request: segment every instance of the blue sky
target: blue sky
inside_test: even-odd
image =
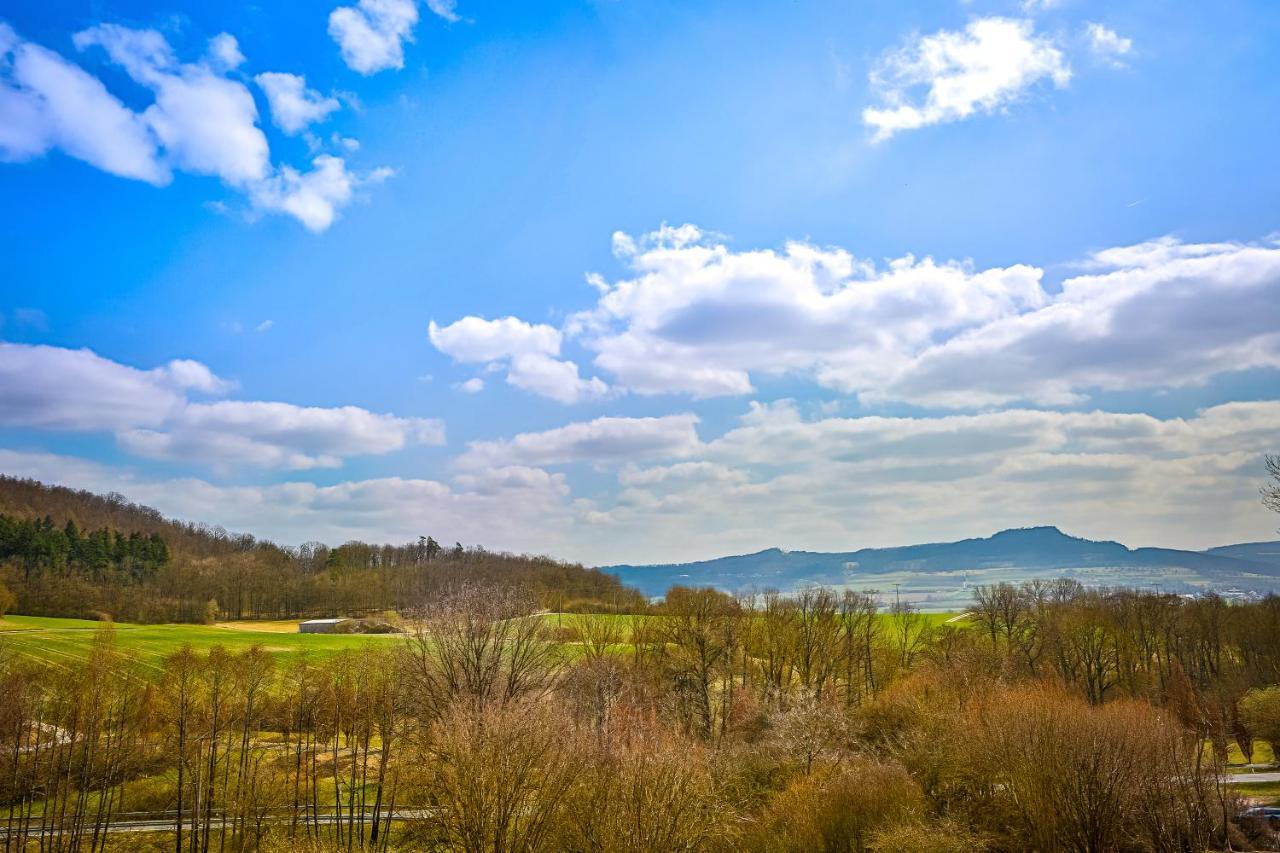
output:
[[[1271,3],[936,2],[654,3],[606,0],[537,4],[395,0],[231,6],[145,2],[29,4],[0,16],[0,317],[0,470],[124,494],[167,512],[289,541],[436,537],[597,562],[675,560],[771,546],[841,549],[989,533],[1003,526],[1051,523],[1082,535],[1194,547],[1275,536],[1257,497],[1262,452],[1280,449],[1280,245],[1277,241],[1280,15]]]

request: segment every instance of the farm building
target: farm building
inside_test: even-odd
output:
[[[339,626],[351,621],[349,618],[326,618],[307,620],[299,623],[299,633],[335,633],[339,630]]]

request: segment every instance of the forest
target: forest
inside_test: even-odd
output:
[[[333,547],[315,541],[292,548],[214,527],[166,519],[154,509],[134,504],[118,494],[101,495],[0,475],[0,601],[5,587],[26,614],[94,618],[100,615],[131,622],[201,622],[216,619],[269,619],[404,611],[436,596],[457,580],[507,585],[527,590],[545,606],[560,609],[627,609],[642,599],[611,575],[554,559],[491,552],[480,547],[442,546],[428,534],[407,545],[376,545],[352,541]]]
[[[318,850],[607,851],[1182,851],[1276,849],[1276,837],[1220,775],[1232,751],[1254,756],[1280,732],[1280,598],[1244,605],[1125,590],[1092,590],[1060,581],[977,589],[969,618],[944,623],[868,593],[822,589],[731,596],[710,589],[672,588],[662,602],[624,614],[535,615],[540,603],[527,590],[465,582],[412,614],[403,637],[316,660],[302,654],[277,662],[264,650],[178,649],[154,666],[123,655],[105,624],[84,660],[50,663],[0,651],[0,820],[7,850]]]

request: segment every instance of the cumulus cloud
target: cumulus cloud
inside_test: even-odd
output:
[[[266,178],[270,172],[269,150],[266,138],[257,124],[257,108],[246,86],[218,73],[207,65],[179,63],[164,36],[153,30],[135,30],[112,24],[102,24],[74,34],[73,43],[82,51],[94,46],[101,47],[134,81],[153,91],[155,101],[140,115],[165,150],[167,160],[177,169],[219,177],[235,188]]]
[[[402,418],[349,406],[334,408],[303,407],[279,402],[220,401],[187,404],[160,429],[138,429],[120,433],[117,437],[122,447],[139,456],[172,460],[196,459],[215,464],[246,464],[259,467],[299,469],[339,467],[344,457],[389,453],[413,444],[443,444],[445,428],[439,420]]]
[[[698,451],[701,445],[696,429],[698,418],[690,413],[660,417],[635,418],[621,417],[603,417],[587,422],[576,422],[551,430],[519,434],[509,439],[470,442],[467,450],[457,461],[462,469],[511,466],[538,466],[582,462],[606,464],[646,459],[666,459],[686,457]]]
[[[917,356],[871,396],[945,406],[986,406],[1026,400],[1044,404],[1078,403],[1091,389],[1116,390],[1180,387],[1199,384],[1221,374],[1256,368],[1280,368],[1280,247],[1248,244],[1184,244],[1170,238],[1101,252],[1089,259],[1092,272],[1065,280],[1060,293],[1040,309],[996,320],[971,332],[937,344]]]
[[[282,166],[278,173],[252,187],[250,197],[257,207],[264,210],[288,213],[313,232],[323,232],[333,223],[340,209],[349,203],[360,186],[380,182],[387,173],[376,172],[368,176],[360,176],[347,169],[344,158],[323,154],[313,158],[311,170],[301,172],[290,166]]]
[[[91,430],[116,430],[162,423],[184,408],[187,390],[222,394],[233,386],[196,361],[176,360],[152,370],[140,370],[99,356],[88,349],[73,350],[49,346],[0,343],[0,424],[41,429]]]
[[[1065,56],[1049,37],[1036,35],[1032,21],[991,17],[973,19],[962,32],[946,30],[917,38],[881,58],[869,79],[883,104],[863,110],[863,122],[875,130],[875,140],[884,140],[900,132],[996,111],[1018,100],[1038,84],[1046,81],[1059,88],[1066,86],[1072,73]]]
[[[51,454],[0,450],[0,471],[100,491],[116,490],[170,514],[293,542],[311,540],[408,541],[422,534],[600,563],[686,560],[779,546],[835,551],[984,535],[1009,527],[1054,523],[1077,536],[1193,548],[1272,537],[1274,520],[1257,501],[1262,454],[1274,449],[1280,401],[1219,405],[1183,418],[1129,413],[1016,410],[940,417],[803,417],[797,404],[754,404],[739,423],[711,441],[698,441],[693,422],[675,425],[666,439],[653,438],[664,426],[632,427],[649,439],[622,438],[613,426],[592,423],[472,447],[477,454],[448,481],[385,478],[321,485],[295,481],[263,485],[221,486],[199,479],[151,480],[118,468]],[[617,463],[617,488],[589,497],[575,495],[565,475],[541,467],[572,461]]]
[[[1280,402],[1229,403],[1181,419],[1105,412],[1010,411],[934,418],[803,418],[792,404],[755,405],[737,426],[712,441],[672,439],[616,458],[612,451],[583,450],[578,436],[537,434],[458,472],[449,482],[390,478],[319,485],[303,482],[222,488],[201,480],[149,481],[59,457],[0,455],[0,470],[94,478],[71,484],[119,491],[171,513],[296,542],[314,538],[406,541],[422,533],[603,563],[681,560],[776,546],[842,550],[984,535],[1005,527],[1055,523],[1076,535],[1196,548],[1270,536],[1275,524],[1256,500],[1261,455],[1273,446]],[[619,490],[589,499],[575,497],[563,474],[547,472],[534,460],[607,459],[626,458],[617,474]]]
[[[1123,66],[1123,57],[1131,52],[1133,44],[1130,38],[1120,36],[1113,30],[1103,25],[1090,21],[1086,26],[1086,35],[1091,52],[1100,59],[1114,66],[1119,67]]]
[[[41,156],[55,148],[111,174],[159,185],[167,184],[171,176],[168,167],[158,159],[157,142],[144,118],[128,109],[99,80],[57,54],[31,42],[21,40],[10,26],[0,22],[0,160],[21,161]]]
[[[519,355],[536,355],[555,356],[559,354],[562,339],[559,330],[544,324],[530,324],[513,317],[508,317],[491,320],[469,316],[442,328],[433,321],[429,324],[429,339],[438,349],[461,362],[492,362]]]
[[[466,474],[447,483],[434,480],[393,477],[348,481],[325,486],[299,480],[259,485],[220,485],[198,478],[156,479],[72,457],[0,449],[0,472],[100,492],[117,491],[134,501],[155,507],[167,516],[219,525],[291,544],[318,539],[336,544],[353,539],[378,542],[406,542],[428,533],[443,541],[459,541],[512,551],[564,554],[571,550],[568,542],[575,515],[562,476],[532,469],[507,469]]]
[[[573,316],[567,328],[597,354],[595,365],[613,375],[619,385],[640,394],[684,393],[698,398],[750,393],[753,373],[809,375],[830,388],[850,391],[883,383],[910,358],[939,339],[1045,304],[1040,270],[1022,265],[978,271],[966,263],[904,257],[882,269],[843,250],[793,242],[780,250],[735,251],[688,225],[637,238],[615,234],[614,246],[634,276],[611,284],[599,279],[601,294],[595,309]]]
[[[1227,242],[1191,244],[1170,237],[1098,251],[1075,266],[1084,271],[1068,278],[1053,293],[1043,285],[1043,270],[1023,263],[980,270],[969,262],[906,257],[876,265],[839,248],[791,242],[782,249],[735,250],[688,225],[637,237],[615,234],[614,246],[629,273],[615,282],[591,276],[599,297],[593,308],[571,316],[563,330],[507,318],[497,322],[471,318],[432,331],[432,342],[461,361],[484,362],[519,352],[550,360],[569,336],[594,353],[594,366],[609,376],[612,390],[646,395],[681,394],[701,398],[752,393],[756,377],[792,376],[874,403],[894,401],[965,409],[1027,401],[1047,405],[1079,404],[1096,391],[1163,389],[1196,384],[1233,371],[1280,366],[1280,245]],[[528,384],[513,359],[509,381]],[[562,381],[572,389],[577,369]]]
[[[210,39],[208,51],[211,62],[221,70],[229,70],[239,67],[247,60],[240,50],[238,41],[233,35],[224,32]]]
[[[142,457],[179,460],[225,468],[238,465],[298,469],[339,466],[346,457],[389,453],[413,444],[443,444],[445,426],[435,419],[403,418],[350,406],[331,408],[305,407],[277,402],[229,401],[204,402],[190,399],[190,393],[224,394],[234,389],[234,384],[215,375],[207,366],[192,360],[176,360],[155,369],[142,370],[107,359],[88,350],[72,350],[49,346],[0,343],[0,425],[38,429],[113,433],[122,448]]]
[[[175,171],[215,177],[233,189],[246,195],[258,210],[291,214],[314,232],[326,229],[359,187],[385,179],[391,172],[383,168],[364,174],[351,171],[342,158],[321,154],[306,173],[287,165],[274,167],[252,94],[242,81],[226,74],[245,60],[234,37],[224,33],[211,40],[207,55],[200,62],[182,63],[161,33],[104,23],[74,34],[73,43],[81,52],[99,49],[154,98],[141,113],[127,108],[100,80],[56,53],[19,37],[9,26],[0,22],[0,160],[19,161],[39,157],[57,149],[112,174],[163,186],[170,182]],[[338,108],[336,102],[307,89],[301,76],[258,75],[279,126],[292,132]]]
[[[418,12],[415,0],[360,0],[355,6],[343,6],[333,10],[329,18],[329,34],[339,46],[343,60],[352,69],[364,75],[370,75],[381,70],[404,67],[403,46],[405,41],[412,41],[412,31],[418,20]]]
[[[1077,535],[1195,548],[1268,536],[1273,525],[1256,500],[1262,455],[1273,447],[1280,402],[1234,403],[1208,409],[1188,418],[1158,418],[1143,414],[1017,410],[936,418],[878,417],[804,419],[792,403],[754,405],[738,426],[704,445],[687,461],[623,468],[617,476],[621,490],[582,512],[583,535],[619,562],[684,560],[776,546],[839,551],[983,535],[1008,527],[1054,523]]]
[[[436,348],[460,363],[486,363],[498,369],[505,367],[509,384],[559,402],[572,403],[604,396],[609,390],[607,385],[597,378],[583,379],[575,362],[558,359],[563,337],[559,330],[544,324],[530,324],[513,317],[490,320],[474,316],[469,316],[443,327],[431,321],[428,331],[429,339]]]
[[[256,75],[254,79],[267,97],[273,122],[287,134],[297,134],[313,123],[321,121],[341,106],[335,98],[325,96],[315,90],[306,87],[305,76],[279,72],[267,72]]]

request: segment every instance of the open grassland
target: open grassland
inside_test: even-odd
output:
[[[328,656],[344,650],[360,648],[369,643],[386,643],[396,635],[333,635],[297,633],[297,622],[266,622],[259,628],[250,627],[253,623],[232,623],[212,626],[177,624],[155,625],[113,624],[117,648],[148,665],[156,666],[167,656],[187,645],[198,651],[206,651],[216,645],[231,651],[242,651],[258,645],[277,658],[306,651],[318,656]],[[83,620],[20,616],[8,616],[0,620],[0,649],[53,663],[81,660],[87,657],[95,632],[105,627],[105,623]],[[292,633],[286,633],[286,626],[291,626]]]
[[[158,666],[162,660],[187,644],[199,652],[219,645],[229,651],[242,651],[258,645],[277,658],[306,651],[320,658],[373,643],[395,642],[397,635],[299,634],[296,620],[227,622],[209,626],[184,624],[147,625],[119,623],[113,625],[117,648],[147,665]],[[94,634],[108,624],[89,620],[25,616],[0,617],[0,650],[54,663],[86,659]],[[646,615],[578,614],[547,613],[536,616],[552,637],[558,635],[568,657],[575,657],[585,625],[607,623],[613,632],[610,645],[619,653],[629,652],[635,628],[659,617]],[[958,624],[955,613],[919,614],[926,625]],[[881,614],[882,627],[888,631],[892,616]]]

